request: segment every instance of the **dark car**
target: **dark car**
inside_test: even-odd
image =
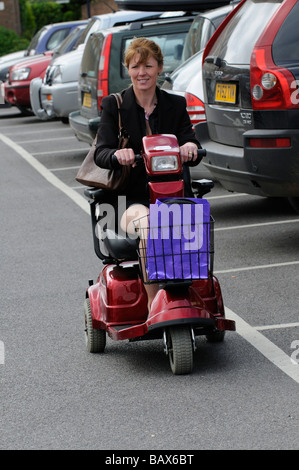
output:
[[[203,74],[204,96],[207,122],[198,124],[195,128],[203,147],[207,149],[207,156],[203,161],[210,172],[227,190],[271,197],[289,197],[295,205],[299,196],[299,94],[297,85],[299,78],[299,30],[298,26],[299,10],[299,2],[295,0],[243,0],[225,20],[209,42],[204,53]]]
[[[186,36],[194,17],[188,15],[179,17],[136,22],[130,25],[118,27],[92,34],[89,38],[84,51],[79,74],[78,93],[79,102],[78,110],[69,114],[69,122],[78,140],[84,141],[91,144],[95,136],[100,119],[100,107],[102,98],[111,93],[118,92],[130,85],[130,79],[126,69],[122,64],[124,53],[132,39],[139,36],[145,36],[159,43],[164,56],[164,65],[163,72],[160,77],[162,85],[166,73],[171,73],[182,61],[182,52]]]

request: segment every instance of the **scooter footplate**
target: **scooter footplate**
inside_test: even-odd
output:
[[[216,326],[217,329],[222,331],[225,330],[230,331],[234,331],[236,330],[235,321],[224,318],[219,318],[215,320]]]

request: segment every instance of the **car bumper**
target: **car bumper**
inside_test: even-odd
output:
[[[299,130],[295,129],[273,130],[263,130],[257,129],[248,131],[243,134],[244,147],[234,147],[211,141],[208,134],[207,123],[199,123],[195,128],[196,135],[207,154],[203,161],[204,166],[209,170],[214,179],[218,180],[225,189],[233,191],[269,197],[299,197]],[[291,146],[282,148],[256,148],[250,146],[250,139],[262,139],[269,138],[274,139],[279,138],[291,138]]]
[[[40,98],[42,107],[46,112],[50,119],[58,117],[58,118],[67,117],[72,112],[78,109],[79,106],[78,101],[78,82],[69,82],[65,83],[61,83],[56,85],[55,84],[51,86],[47,85],[42,85],[40,92]]]
[[[100,116],[93,119],[89,119],[89,120],[80,114],[80,111],[75,111],[69,114],[69,124],[78,140],[92,144],[93,141],[96,135],[97,130],[100,120]]]
[[[50,120],[58,117],[59,118],[68,117],[69,113],[75,111],[78,107],[78,82],[69,82],[65,84],[54,85],[52,86],[42,84],[42,79],[38,78],[33,80],[32,81],[30,87],[30,99],[32,108],[36,116],[43,120]]]
[[[30,82],[18,85],[17,84],[11,85],[6,84],[5,87],[5,100],[11,104],[17,106],[23,106],[30,107],[30,99],[29,90]]]
[[[39,119],[44,120],[48,120],[49,118],[45,110],[42,108],[41,103],[40,96],[40,92],[42,84],[42,79],[40,78],[36,78],[31,81],[30,86],[30,97],[31,107],[34,113]]]

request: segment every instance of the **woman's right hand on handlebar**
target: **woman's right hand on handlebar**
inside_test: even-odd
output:
[[[115,155],[120,165],[131,165],[132,167],[136,166],[135,159],[135,155],[133,149],[129,148],[123,148],[125,149],[120,149],[116,151],[115,151],[114,155]]]

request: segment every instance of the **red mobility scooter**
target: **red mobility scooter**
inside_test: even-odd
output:
[[[143,137],[143,150],[141,156],[137,156],[145,166],[148,175],[150,198],[150,215],[147,223],[136,224],[136,238],[120,234],[115,227],[111,230],[107,217],[110,196],[107,191],[90,187],[83,192],[90,202],[92,229],[95,252],[104,265],[95,283],[89,280],[84,307],[86,344],[89,352],[94,353],[104,352],[107,335],[114,340],[125,340],[135,341],[161,338],[164,343],[164,351],[169,357],[170,366],[173,374],[184,374],[191,373],[193,369],[193,355],[195,348],[195,335],[205,335],[208,341],[215,342],[222,341],[226,330],[235,330],[235,322],[225,318],[224,306],[219,282],[213,274],[213,219],[207,210],[208,202],[202,198],[213,186],[213,182],[208,180],[193,181],[193,186],[197,199],[184,197],[183,169],[180,158],[178,142],[175,136],[163,134]],[[145,283],[158,283],[159,288],[148,312]],[[202,149],[199,152],[198,163],[206,151]],[[167,236],[162,226],[167,219]],[[175,217],[173,207],[180,208]],[[189,227],[190,233],[187,237],[185,226]],[[192,243],[195,238],[201,242]],[[187,207],[193,210],[186,212]],[[162,205],[164,212],[159,209]]]

